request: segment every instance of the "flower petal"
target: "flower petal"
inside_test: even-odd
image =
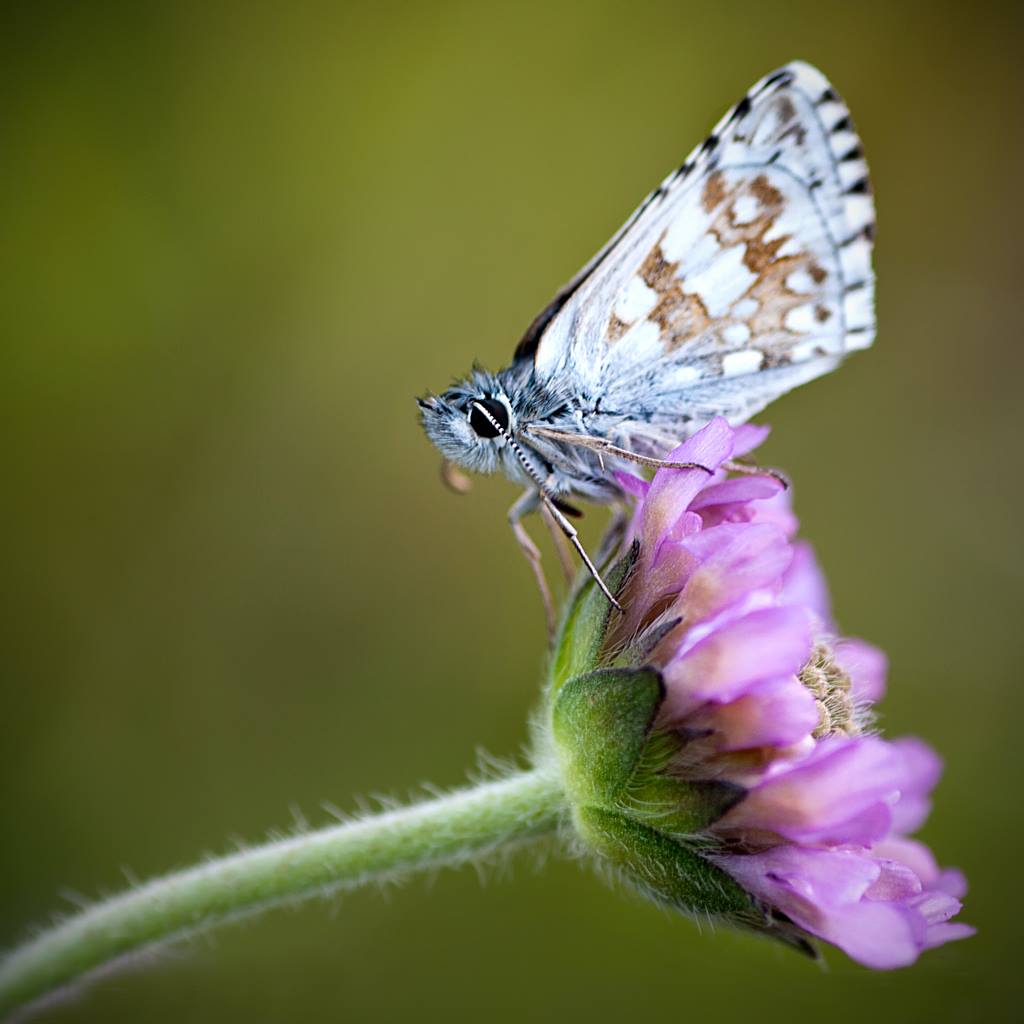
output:
[[[655,557],[660,542],[707,482],[709,476],[701,469],[663,469],[656,472],[643,504],[642,517],[641,547]],[[732,454],[732,431],[723,417],[717,417],[670,453],[666,460],[678,462],[694,462],[713,471]]]
[[[857,638],[843,638],[835,644],[834,651],[836,660],[842,668],[850,677],[854,697],[858,700],[876,702],[884,695],[888,660],[884,653],[877,647]]]
[[[792,510],[792,499],[790,491],[784,489],[769,498],[760,500],[755,504],[750,504],[751,521],[761,523],[771,523],[778,527],[789,539],[793,538],[799,526],[799,522]]]
[[[954,868],[940,869],[931,850],[924,844],[917,840],[893,836],[871,846],[871,855],[878,859],[896,861],[906,866],[920,879],[923,889],[927,891],[939,891],[960,900],[966,893],[967,889],[966,880],[962,872]]]
[[[649,490],[650,486],[648,481],[631,473],[620,471],[615,471],[614,476],[619,485],[629,494],[641,501],[645,498]]]
[[[938,755],[926,744],[919,740],[907,737],[892,742],[891,746],[896,750],[902,759],[899,798],[893,809],[893,831],[898,834],[909,834],[919,829],[928,816],[931,807],[930,794],[941,776],[942,762]]]
[[[729,703],[711,705],[697,714],[689,724],[698,729],[711,728],[717,735],[718,749],[725,752],[765,747],[788,747],[809,736],[819,723],[819,716],[815,700],[808,690],[791,676],[760,683],[749,693]]]
[[[792,545],[794,554],[791,562],[783,577],[782,592],[779,599],[780,603],[802,605],[811,609],[820,621],[822,630],[827,632],[832,630],[832,622],[830,600],[826,581],[811,545],[805,541],[798,541]]]
[[[976,929],[964,923],[955,922],[951,923],[941,923],[927,926],[925,948],[933,948],[944,944],[948,942],[970,937],[976,934]]]
[[[809,658],[811,647],[810,620],[802,608],[767,608],[753,612],[719,627],[664,667],[663,674],[667,690],[665,710],[673,718],[707,701],[724,702],[736,699],[757,682],[796,674]]]
[[[743,476],[729,479],[704,487],[689,505],[691,512],[714,506],[755,501],[770,498],[784,489],[782,483],[774,478],[766,476]]]
[[[940,870],[930,849],[920,841],[899,837],[891,836],[871,846],[871,854],[877,858],[900,862],[913,871],[921,881],[925,888],[933,887],[940,877]]]
[[[722,820],[721,825],[730,828],[740,827],[771,831],[796,841],[829,844],[853,843],[868,844],[888,835],[892,821],[891,805],[898,799],[905,775],[902,757],[893,746],[876,737],[863,736],[854,738],[832,737],[820,741],[811,754],[801,761],[781,765]]]
[[[686,539],[685,546],[703,562],[687,580],[674,611],[690,622],[698,622],[720,611],[753,590],[771,585],[777,586],[792,557],[791,548],[782,532],[771,524],[724,524]]]
[[[760,446],[770,433],[771,429],[768,425],[759,425],[746,422],[735,429],[733,439],[733,457],[741,457]]]
[[[888,899],[873,897],[871,892],[881,893],[885,887],[878,882],[887,869],[866,855],[855,851],[810,849],[783,845],[757,855],[718,857],[716,861],[751,892],[788,915],[798,925],[844,950],[850,957],[867,966],[882,969],[907,966],[931,943],[929,916],[914,905],[922,896]],[[935,934],[936,941],[947,941],[947,937]]]

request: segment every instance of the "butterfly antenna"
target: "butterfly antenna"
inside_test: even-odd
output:
[[[607,599],[617,610],[622,611],[622,607],[609,589],[578,538],[578,532],[557,506],[555,496],[548,488],[544,479],[533,462],[511,434],[491,413],[481,402],[472,402],[473,409],[481,414],[503,438],[510,447],[530,479],[535,483],[546,508],[559,527],[576,550],[584,564]]]

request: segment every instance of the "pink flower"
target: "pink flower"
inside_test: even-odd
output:
[[[784,486],[770,475],[729,476],[720,466],[758,446],[767,431],[747,425],[735,430],[719,418],[671,453],[671,460],[695,462],[717,470],[711,478],[699,470],[659,470],[652,481],[619,477],[638,502],[629,535],[639,543],[638,561],[622,595],[626,613],[613,627],[611,647],[646,643],[666,686],[657,726],[682,738],[669,773],[682,780],[717,780],[742,785],[747,795],[709,828],[709,858],[766,907],[808,933],[835,944],[860,963],[879,969],[911,964],[922,950],[971,934],[969,926],[953,923],[966,885],[958,873],[940,871],[927,848],[906,837],[923,823],[941,768],[938,757],[918,739],[888,741],[871,732],[872,704],[883,695],[885,655],[864,641],[836,637],[824,578],[807,543],[793,540],[797,527]]]

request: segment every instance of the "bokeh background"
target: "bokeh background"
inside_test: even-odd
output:
[[[759,75],[798,55],[823,67],[852,106],[872,164],[878,199],[879,338],[875,349],[773,407],[767,459],[793,475],[798,512],[830,575],[839,621],[892,654],[886,730],[923,734],[948,763],[926,838],[973,882],[965,917],[980,928],[977,938],[928,954],[912,970],[874,975],[831,953],[825,971],[756,939],[698,928],[606,887],[576,864],[523,857],[481,882],[471,869],[278,912],[199,941],[150,968],[110,978],[48,1019],[178,1021],[635,1019],[961,1021],[1008,1019],[1019,1000],[1022,674],[1019,416],[1024,346],[1021,334],[1021,5],[922,3],[631,3],[5,5],[0,32],[0,302],[4,470],[0,944],[11,944],[53,911],[294,823],[328,821],[324,801],[351,811],[358,796],[458,784],[482,750],[513,756],[525,742],[545,646],[534,583],[503,523],[512,485],[483,480],[463,499],[439,485],[438,459],[418,430],[412,397],[481,361],[498,368],[535,312]]]

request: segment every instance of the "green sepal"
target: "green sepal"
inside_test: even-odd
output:
[[[747,790],[738,784],[720,780],[683,780],[672,775],[672,763],[678,759],[689,738],[674,729],[651,732],[627,788],[619,795],[618,808],[633,818],[671,835],[691,837],[709,828],[745,797]]]
[[[659,643],[681,623],[683,619],[675,618],[647,631],[641,640],[637,640],[632,644],[625,647],[610,663],[613,667],[634,667],[650,663],[652,655]]]
[[[556,638],[549,676],[550,693],[554,695],[568,680],[598,667],[606,633],[614,609],[593,579],[588,576],[571,599]],[[638,557],[639,546],[635,541],[624,556],[602,575],[611,593],[618,596]]]
[[[637,773],[618,803],[634,820],[640,821],[664,833],[679,837],[692,836],[707,829],[744,798],[746,791],[741,785],[715,780],[683,781],[664,775]]]
[[[587,844],[640,890],[659,901],[689,913],[725,918],[736,924],[763,929],[765,924],[764,914],[748,894],[726,873],[693,850],[658,831],[619,812],[586,805],[578,805],[574,812],[576,827]]]
[[[627,787],[643,755],[651,729],[664,695],[663,683],[656,669],[601,669],[570,679],[557,693],[552,710],[552,728],[567,792],[574,801],[591,802],[604,806],[613,806]]]

